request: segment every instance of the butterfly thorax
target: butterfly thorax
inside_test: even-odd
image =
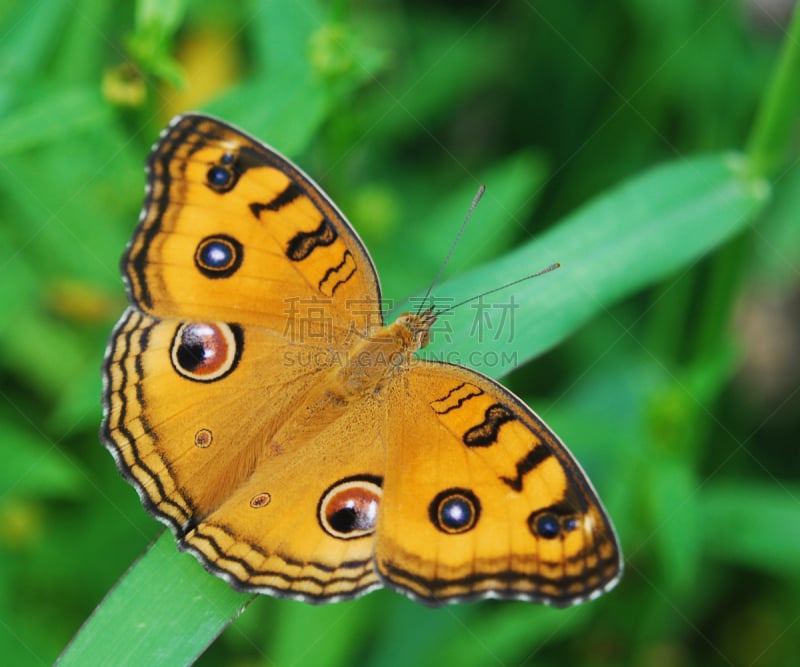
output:
[[[336,372],[334,384],[338,398],[346,402],[362,396],[378,393],[390,379],[407,369],[416,351],[426,346],[430,339],[430,327],[434,320],[427,311],[421,315],[410,313],[403,313],[394,323],[383,327],[356,343],[348,355],[346,364]]]
[[[410,369],[414,353],[429,343],[429,328],[434,318],[407,313],[400,316],[394,323],[377,329],[355,342],[345,355],[338,356],[339,364],[329,369],[326,375],[320,378],[309,391],[298,397],[289,411],[293,418],[282,421],[282,426],[266,439],[272,443],[289,443],[301,435],[308,437],[325,429],[352,410],[355,404],[365,399],[381,400],[380,394],[401,374]],[[245,471],[250,474],[252,467]]]

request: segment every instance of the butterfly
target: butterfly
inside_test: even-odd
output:
[[[194,554],[206,569],[238,589],[317,603],[350,599],[385,585],[429,605],[485,598],[523,599],[562,607],[595,598],[618,582],[623,565],[615,531],[589,480],[563,443],[524,402],[492,379],[462,366],[416,358],[415,352],[427,345],[437,312],[404,313],[393,324],[384,323],[379,282],[373,262],[354,229],[322,190],[292,162],[261,142],[226,123],[201,114],[177,116],[162,133],[147,160],[145,200],[139,223],[120,263],[130,304],[111,334],[104,361],[104,416],[100,436],[149,512],[173,530],[180,549]]]

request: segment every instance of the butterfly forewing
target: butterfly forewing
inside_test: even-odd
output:
[[[615,584],[621,570],[620,552],[612,525],[586,476],[555,434],[520,400],[491,379],[463,367],[433,362],[416,362],[400,380],[395,393],[400,409],[397,414],[415,414],[414,420],[390,419],[387,471],[376,546],[376,563],[387,583],[424,602],[431,604],[483,597],[527,599],[563,607],[595,596]]]
[[[357,235],[326,195],[298,168],[270,148],[229,125],[197,114],[178,117],[165,131],[148,159],[147,194],[141,220],[122,262],[131,301],[142,310],[159,317],[220,320],[255,324],[301,338],[309,332],[293,330],[318,314],[320,318],[310,335],[327,335],[335,341],[355,331],[361,333],[380,323],[380,286],[371,260]]]

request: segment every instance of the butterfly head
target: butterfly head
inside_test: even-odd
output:
[[[397,320],[396,324],[400,326],[408,340],[408,346],[414,350],[422,349],[428,345],[430,341],[430,330],[438,315],[433,308],[429,308],[419,313],[415,313],[407,312],[400,315]]]

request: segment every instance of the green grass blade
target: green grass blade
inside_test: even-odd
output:
[[[190,665],[253,598],[233,591],[227,583],[206,573],[192,556],[178,552],[172,534],[166,530],[119,581],[97,608],[59,658],[60,667],[99,665],[131,666],[146,665]]]
[[[784,163],[796,136],[798,115],[800,111],[800,8],[795,8],[794,15],[784,42],[780,58],[759,107],[747,148],[751,163],[753,174],[765,177],[773,177]]]

